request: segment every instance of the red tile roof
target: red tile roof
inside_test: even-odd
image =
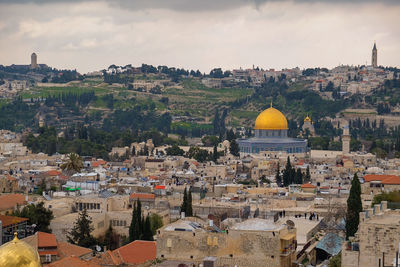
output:
[[[37,232],[38,244],[38,248],[45,247],[57,247],[57,243],[56,236],[53,234],[42,232]]]
[[[75,256],[80,257],[84,255],[88,254],[92,252],[92,250],[88,248],[82,247],[72,244],[65,242],[58,242],[58,252],[59,256],[61,259],[66,257]]]
[[[24,195],[20,194],[7,194],[3,195],[0,195],[0,211],[3,210],[11,209],[17,206],[18,205],[22,205],[26,204],[25,197]]]
[[[301,188],[315,188],[317,187],[311,184],[303,184],[302,183]]]
[[[51,176],[58,176],[62,174],[60,171],[55,170],[51,170],[45,173],[48,175]]]
[[[8,181],[16,181],[17,179],[15,177],[9,176],[7,177]]]
[[[0,215],[0,219],[2,222],[2,227],[4,228],[6,227],[14,224],[18,224],[22,222],[29,221],[27,220],[29,219],[20,217],[4,215]]]
[[[155,189],[165,189],[165,186],[163,185],[157,185],[156,184]]]
[[[155,199],[155,195],[154,194],[140,193],[132,193],[130,196],[131,199]]]
[[[152,241],[148,241],[136,240],[124,246],[113,251],[113,254],[120,256],[125,264],[138,264],[154,260],[156,257],[156,242]]]
[[[54,262],[46,266],[51,267],[99,267],[101,266],[92,262],[87,262],[82,260],[75,256],[71,256]]]
[[[400,179],[400,177],[399,176],[391,175],[382,175],[368,174],[363,177],[365,182],[378,181],[382,181],[382,182],[387,179],[396,179],[396,178]]]
[[[400,177],[396,176],[394,177],[392,177],[382,180],[381,184],[382,182],[382,184],[393,185],[400,185]]]

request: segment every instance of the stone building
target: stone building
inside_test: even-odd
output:
[[[290,226],[290,222],[286,224],[275,223],[271,220],[259,219],[250,219],[234,225],[229,229],[222,231],[215,227],[212,222],[208,225],[199,219],[195,218],[188,218],[179,220],[158,230],[157,237],[157,258],[178,261],[188,261],[199,263],[206,257],[216,257],[216,266],[246,266],[250,267],[267,266],[273,267],[278,266],[292,266],[296,256],[296,229]]]
[[[372,66],[376,68],[378,66],[377,61],[377,51],[376,44],[375,42],[372,50],[372,60],[371,62]]]
[[[350,237],[348,242],[344,242],[342,246],[342,267],[353,267],[376,266],[394,266],[400,240],[400,210],[387,210],[387,201],[382,201],[382,203],[376,205],[372,208],[360,213],[360,222],[358,230],[354,237]]]
[[[308,114],[304,120],[304,123],[302,127],[303,134],[303,136],[306,131],[307,129],[311,135],[315,135],[315,131],[313,123],[310,117],[309,118]]]

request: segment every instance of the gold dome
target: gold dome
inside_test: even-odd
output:
[[[304,122],[312,122],[311,118],[307,115],[305,119],[304,118]]]
[[[265,110],[259,114],[255,122],[255,130],[287,130],[288,128],[288,124],[286,119],[284,115],[278,110],[272,107],[271,103],[271,107]]]
[[[13,240],[0,246],[0,266],[3,267],[41,267],[40,259],[39,255],[35,249],[25,242],[18,239],[16,235]]]

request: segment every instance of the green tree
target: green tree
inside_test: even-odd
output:
[[[239,156],[240,155],[239,150],[239,145],[237,143],[235,139],[233,139],[230,143],[230,153],[235,156]]]
[[[166,148],[166,153],[167,155],[178,156],[183,156],[184,154],[184,150],[183,150],[177,145],[175,144],[170,147]]]
[[[181,206],[181,212],[185,212],[185,215],[187,211],[188,201],[187,190],[185,186],[184,192],[183,199]]]
[[[341,253],[338,253],[340,254],[334,256],[329,259],[329,262],[328,267],[341,267]]]
[[[142,236],[142,217],[141,204],[140,200],[139,200],[134,203],[134,204],[131,223],[129,229],[129,242],[135,241],[136,240],[140,240]]]
[[[38,231],[50,233],[53,231],[49,228],[51,221],[54,218],[53,213],[50,209],[46,209],[43,202],[41,202],[37,204],[30,204],[26,206],[21,210],[18,209],[11,214],[14,216],[28,218],[28,224],[33,225],[31,224],[35,224],[36,226],[35,230]]]
[[[215,143],[213,150],[213,155],[212,153],[213,159],[213,161],[216,163],[218,159],[219,155],[217,150],[217,146]]]
[[[67,238],[70,243],[80,246],[86,247],[88,248],[96,244],[97,242],[96,240],[91,234],[94,229],[92,225],[92,221],[90,217],[87,213],[87,209],[85,209],[81,212],[80,212],[78,217],[71,231],[67,234]]]
[[[296,172],[295,179],[295,183],[298,184],[302,184],[303,182],[303,175],[300,168],[298,168]]]
[[[311,181],[311,177],[309,165],[308,165],[306,170],[306,174],[304,178],[304,183],[309,183]]]
[[[74,153],[70,153],[68,156],[68,161],[61,165],[61,169],[66,171],[70,173],[80,172],[80,171],[83,167],[83,161],[81,157],[78,154]]]
[[[111,225],[111,223],[105,234],[103,242],[103,246],[107,246],[105,247],[109,250],[113,250],[118,248],[119,246],[119,237],[114,231]]]
[[[192,217],[190,216],[193,216],[192,199],[192,193],[190,188],[187,196],[186,216]]]
[[[354,174],[353,181],[352,179],[352,184],[347,202],[346,228],[346,236],[347,240],[350,236],[354,236],[358,229],[359,223],[359,214],[362,210],[361,191],[361,187],[357,174]]]
[[[156,234],[156,230],[162,227],[163,226],[163,222],[162,218],[159,214],[155,213],[152,213],[150,216],[150,221],[152,233],[154,235]]]
[[[280,174],[280,165],[278,161],[278,163],[277,170],[275,178],[277,185],[280,186],[282,185],[282,178]]]
[[[147,215],[143,225],[142,240],[153,241],[153,234],[151,228],[150,217],[148,216]]]

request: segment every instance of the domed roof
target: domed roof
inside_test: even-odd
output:
[[[16,235],[13,240],[0,246],[0,266],[5,267],[12,267],[16,266],[23,267],[40,267],[41,265],[39,255],[35,249],[25,242],[18,239]]]
[[[312,122],[311,118],[307,115],[305,119],[304,118],[304,122]]]
[[[272,107],[271,103],[271,107],[265,110],[259,114],[255,122],[255,130],[287,130],[288,128],[288,124],[286,119],[284,115],[278,110]]]

